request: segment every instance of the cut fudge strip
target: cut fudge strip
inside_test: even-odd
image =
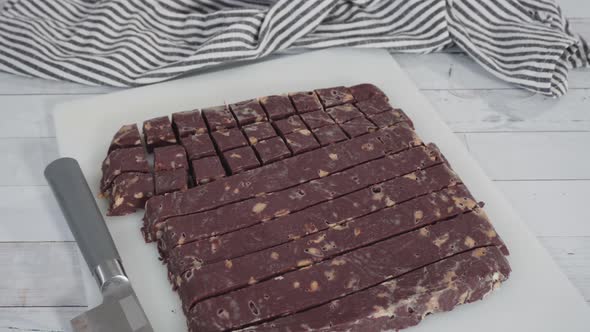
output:
[[[182,146],[178,145],[169,145],[171,146],[159,147],[154,149],[154,169],[156,173],[163,171],[173,170],[181,168],[185,169],[187,173],[189,167],[188,166],[187,156],[185,150]]]
[[[415,270],[407,274],[363,291],[358,292],[309,310],[259,325],[246,328],[243,332],[280,331],[300,332],[307,331],[395,331],[404,329],[418,324],[429,314],[450,311],[456,306],[481,300],[508,279],[511,271],[508,261],[498,249],[493,247],[476,248]]]
[[[191,165],[193,178],[196,184],[205,184],[210,182],[213,180],[221,178],[226,175],[225,171],[221,162],[217,156],[213,156],[211,157],[207,157],[191,161]],[[168,199],[163,199],[164,201],[168,201]],[[174,199],[169,203],[173,203]]]
[[[168,251],[166,259],[172,276],[175,277],[174,271],[185,271],[189,268],[196,267],[195,262],[202,265],[213,263],[226,259],[231,259],[285,243],[322,231],[339,224],[374,213],[379,213],[389,206],[383,201],[377,201],[375,209],[368,205],[361,205],[372,203],[373,192],[369,189],[339,198],[322,205],[269,222],[260,224],[237,232],[228,233],[220,236],[181,245]],[[409,220],[416,221],[417,214],[423,217],[418,221],[423,224],[431,223],[436,219],[451,217],[472,209],[477,205],[464,185],[457,185],[427,194],[416,190],[419,197],[415,198],[410,195],[403,197],[403,192],[399,194],[401,199],[387,211],[393,215],[405,215]],[[463,204],[449,205],[445,210],[439,207],[446,205],[451,197],[463,200]],[[426,191],[433,191],[435,186],[425,186]],[[358,209],[349,207],[355,203],[360,204]],[[338,211],[331,208],[343,208]]]
[[[356,118],[365,116],[352,104],[344,104],[346,105],[341,105],[329,108],[325,111],[338,123],[341,124]]]
[[[298,115],[295,115],[284,119],[274,122],[275,127],[276,127],[278,132],[283,136],[284,136],[297,130],[307,129],[306,126]]]
[[[334,87],[322,89],[316,89],[315,91],[319,97],[319,98],[322,103],[326,108],[334,106],[353,102],[354,98],[349,88],[341,86],[337,87]]]
[[[258,142],[254,147],[255,150],[260,159],[263,164],[267,164],[292,156],[290,151],[281,137],[275,137]]]
[[[476,247],[482,247],[503,244],[486,218],[479,217],[478,212],[474,211],[463,215],[406,233],[310,266],[306,269],[297,270],[283,275],[279,278],[270,279],[233,292],[196,303],[188,314],[190,331],[212,331],[239,328],[259,321],[280,317],[326,303],[339,297],[373,286],[411,271]],[[190,288],[181,286],[178,291],[182,298],[184,292],[191,292]]]
[[[408,124],[409,126],[413,128],[413,123],[402,110],[398,109],[393,109],[393,110],[369,116],[369,119],[374,123],[380,128],[383,128],[394,125],[404,122]]]
[[[270,122],[260,122],[244,126],[243,129],[244,133],[248,139],[249,143],[253,145],[257,144],[260,141],[267,139],[278,136],[275,130]]]
[[[314,129],[326,126],[335,123],[326,112],[322,111],[316,111],[307,113],[301,115],[301,117],[305,123],[310,129]]]
[[[223,181],[216,181],[201,187],[192,188],[184,192],[172,193],[165,196],[153,196],[146,204],[146,212],[142,230],[148,242],[156,240],[157,230],[157,225],[169,217],[185,215],[211,209],[236,201],[288,188],[320,177],[320,173],[329,174],[378,158],[388,153],[394,153],[422,143],[413,130],[402,123],[398,126],[385,128],[376,132],[365,135],[353,140],[342,142],[303,154],[289,158],[233,176]],[[264,176],[265,181],[256,181]],[[338,156],[337,160],[334,155]]]
[[[391,155],[356,166],[344,171],[337,173],[288,189],[248,200],[226,205],[215,210],[168,219],[164,232],[165,247],[172,248],[179,244],[185,244],[216,233],[228,232],[232,227],[239,228],[262,221],[267,221],[278,215],[283,216],[322,202],[386,181],[392,181],[398,185],[411,183],[417,191],[422,190],[423,179],[427,174],[436,175],[444,185],[449,185],[449,181],[456,181],[452,172],[445,167],[431,170],[420,174],[420,181],[412,181],[405,179],[395,181],[391,180],[405,174],[440,163],[441,159],[423,147],[417,147],[399,153]],[[354,210],[361,210],[372,205],[386,204],[385,200],[372,202],[374,195],[365,191],[370,197],[368,206],[355,206]],[[304,210],[297,214],[302,221],[307,214]],[[387,201],[396,201],[393,197],[398,195],[397,190]],[[229,216],[234,214],[240,215],[239,221]],[[340,199],[347,200],[346,196]],[[339,213],[335,211],[336,217]]]
[[[128,124],[121,127],[114,136],[109,147],[108,153],[112,152],[112,151],[117,149],[134,147],[141,146],[141,137],[138,128],[137,124]]]
[[[389,103],[387,98],[383,96],[378,96],[356,103],[356,107],[367,116],[370,115],[377,114],[388,111],[392,110],[393,108]]]
[[[137,209],[143,209],[147,200],[154,195],[154,180],[152,174],[146,173],[140,173],[135,172],[131,173],[125,173],[118,176],[113,181],[110,197],[110,202],[109,209],[107,213],[108,216],[121,216],[133,213],[137,211]]]
[[[304,113],[316,111],[323,109],[322,105],[320,101],[315,93],[311,91],[305,92],[298,92],[289,94],[290,97],[298,113],[302,114]]]
[[[349,88],[356,101],[359,102],[369,99],[373,97],[378,96],[386,97],[382,90],[381,90],[373,84],[366,83],[362,84],[356,85]]]
[[[181,190],[186,190],[188,187],[188,168],[179,168],[175,169],[160,171],[155,173],[155,190],[157,195],[161,195],[163,194]]]
[[[237,128],[230,129],[220,129],[217,131],[212,133],[212,136],[218,149],[222,152],[244,146],[247,146],[248,144],[241,130]]]
[[[193,269],[186,272],[177,281],[177,286],[183,289],[181,296],[186,312],[195,302],[245,287],[252,283],[267,280],[273,277],[335,257],[394,237],[429,225],[419,219],[416,223],[414,217],[408,218],[408,214],[394,215],[387,215],[387,213],[379,213],[353,221],[341,227],[335,227],[311,236],[299,239],[292,242],[237,258],[203,266],[199,269]],[[488,219],[479,211],[456,217],[454,221],[464,218],[475,224],[480,224],[479,218]],[[434,217],[434,222],[443,220]]]
[[[349,138],[346,135],[338,125],[334,124],[323,127],[314,129],[313,132],[315,136],[319,142],[321,146],[325,146],[331,144],[340,142]]]
[[[188,136],[198,134],[204,134],[208,132],[207,127],[204,119],[201,112],[198,110],[193,110],[191,111],[178,112],[172,114],[172,123],[175,130],[179,138],[187,137]]]
[[[356,137],[378,130],[377,126],[370,121],[364,117],[358,117],[360,118],[355,118],[351,120],[340,125],[343,130],[350,137]]]
[[[320,146],[310,130],[306,129],[302,129],[293,132],[289,134],[285,135],[285,139],[289,148],[294,155],[299,154],[313,150],[319,148]]]
[[[227,129],[236,127],[236,121],[226,105],[211,107],[202,109],[202,113],[211,131],[215,131],[219,129]]]
[[[224,152],[224,159],[232,175],[240,172],[258,167],[260,164],[251,146],[247,146]]]
[[[209,156],[216,156],[216,151],[209,134],[205,133],[203,134],[196,134],[181,138],[181,142],[186,151],[188,159],[191,160],[198,159]]]
[[[144,121],[143,126],[143,130],[145,138],[146,146],[149,152],[153,151],[154,148],[178,143],[177,142],[170,120],[167,116],[163,116]]]
[[[273,95],[260,98],[260,102],[268,115],[272,120],[276,120],[280,119],[285,118],[295,113],[295,109],[287,95]]]
[[[266,115],[263,109],[258,100],[254,99],[232,104],[230,106],[230,108],[236,118],[238,122],[241,126],[249,124],[256,122],[266,121]]]
[[[119,175],[124,173],[131,172],[150,173],[149,165],[146,159],[146,153],[143,147],[138,147],[118,149],[111,152],[103,162],[102,167],[102,177],[100,187],[102,193],[106,194],[111,185],[113,180]]]

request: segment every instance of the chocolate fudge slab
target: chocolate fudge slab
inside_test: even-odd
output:
[[[284,119],[274,122],[274,124],[281,135],[284,136],[293,132],[297,130],[308,129],[304,123],[298,115],[295,115]]]
[[[167,193],[178,191],[185,191],[188,187],[188,168],[179,168],[175,169],[160,171],[155,173],[155,191],[157,195],[161,195]]]
[[[478,301],[499,287],[509,277],[511,270],[507,260],[499,250],[493,246],[474,249],[418,269],[407,274],[363,291],[358,292],[309,310],[256,326],[249,327],[245,331],[253,332],[270,331],[288,331],[292,332],[315,331],[397,331],[416,325],[429,314],[448,311],[459,305]]]
[[[413,124],[411,121],[403,111],[399,109],[396,109],[389,111],[369,116],[369,119],[374,123],[380,128],[384,128],[390,126],[403,122],[407,123],[409,126],[413,128]]]
[[[182,300],[184,304],[191,304],[184,309],[189,309],[192,304],[204,299],[226,293],[233,290],[245,287],[254,280],[259,281],[267,280],[273,277],[341,255],[359,248],[371,245],[385,240],[392,239],[396,236],[429,225],[419,222],[415,222],[413,216],[401,215],[394,215],[388,216],[385,209],[385,213],[371,215],[361,219],[353,221],[341,227],[330,228],[313,236],[302,238],[286,244],[271,248],[234,259],[219,262],[188,271],[179,279],[180,283],[175,285],[184,289],[183,295]],[[466,218],[477,224],[477,218],[486,218],[484,214],[474,213],[467,213]],[[261,265],[260,262],[269,262]]]
[[[224,158],[232,175],[240,172],[258,167],[260,164],[253,150],[250,146],[247,146],[228,151],[224,153]]]
[[[348,194],[354,195],[352,201],[358,201],[351,211],[362,213],[363,209],[369,209],[373,203],[376,209],[380,206],[385,207],[387,202],[394,202],[393,198],[400,195],[399,190],[412,185],[418,193],[422,187],[430,182],[427,176],[436,176],[437,186],[431,186],[429,190],[437,190],[442,182],[442,187],[450,185],[456,181],[454,174],[446,167],[440,167],[417,174],[411,173],[416,170],[432,166],[441,163],[441,158],[425,147],[417,147],[362,164],[341,172],[306,183],[294,188],[223,206],[213,212],[209,211],[205,213],[169,218],[165,230],[166,247],[172,248],[179,244],[191,242],[201,237],[205,227],[204,223],[209,222],[212,227],[220,227],[225,223],[235,227],[240,223],[245,224],[249,223],[248,218],[254,223],[269,220],[277,215],[292,214],[298,210],[305,209],[289,220],[291,222],[298,220],[309,220],[307,207],[323,201],[330,200]],[[385,181],[392,182],[394,191],[380,194],[381,200],[374,200],[375,195],[372,190],[366,189],[360,194],[350,194],[355,191],[373,186],[379,190],[392,187],[385,182],[380,186],[375,185]],[[321,205],[316,205],[310,211],[329,211],[330,216],[323,216],[327,220],[350,211],[350,208],[330,211],[330,208],[322,210]],[[229,216],[231,212],[241,216],[239,223]],[[393,180],[405,174],[411,174],[406,178]],[[339,200],[351,201],[347,195]],[[227,218],[227,220],[208,220],[212,218]],[[265,207],[260,211],[252,211],[257,207]],[[219,228],[210,233],[222,233]],[[332,202],[323,205],[335,206]],[[361,203],[372,203],[362,207]],[[274,221],[273,223],[283,224],[282,222]],[[384,201],[386,196],[391,198]],[[409,190],[404,193],[410,194]]]
[[[338,124],[344,123],[351,120],[355,118],[362,117],[364,116],[354,105],[350,104],[344,104],[327,109],[326,111]]]
[[[121,127],[114,136],[109,147],[108,153],[112,152],[112,151],[117,149],[134,147],[141,146],[141,138],[137,124],[128,124]]]
[[[351,120],[347,122],[340,125],[341,127],[348,136],[352,138],[360,136],[377,130],[377,126],[367,119],[363,117],[359,117]]]
[[[387,280],[462,252],[475,248],[503,244],[486,218],[481,218],[475,210],[449,220],[415,230],[310,266],[306,269],[298,270],[285,274],[280,278],[270,279],[233,292],[196,303],[189,311],[189,331],[214,330],[236,328],[262,320],[270,319],[301,311],[363,289],[377,285]],[[181,286],[178,291],[182,299],[186,297],[182,293],[192,291],[189,287],[185,288]]]
[[[150,173],[150,168],[146,158],[146,154],[143,146],[129,148],[117,149],[109,154],[103,162],[102,167],[102,177],[100,187],[102,193],[106,194],[114,179],[121,174],[131,172]]]
[[[356,107],[363,113],[368,116],[369,115],[373,115],[392,110],[393,108],[389,103],[387,98],[383,96],[378,96],[356,103]]]
[[[295,109],[287,95],[273,95],[271,96],[261,97],[260,102],[263,107],[271,120],[276,120],[280,119],[285,118],[295,113]]]
[[[168,116],[164,116],[151,119],[144,121],[143,125],[143,129],[145,140],[146,146],[148,151],[152,152],[154,148],[178,143],[177,142],[170,120]]]
[[[204,119],[201,112],[198,110],[193,110],[191,111],[178,112],[172,114],[172,125],[178,136],[178,138],[181,138],[197,134],[205,134],[208,130]]]
[[[270,122],[259,122],[257,123],[251,124],[243,127],[243,131],[251,145],[255,145],[260,141],[267,139],[278,136],[275,130]]]
[[[379,96],[387,98],[383,91],[374,85],[368,83],[364,83],[349,87],[351,92],[357,102],[361,102],[368,99],[372,98],[376,96]]]
[[[275,137],[258,142],[254,147],[255,150],[260,159],[263,164],[267,164],[292,156],[290,151],[281,137]]]
[[[335,122],[323,111],[314,111],[316,112],[311,112],[300,115],[306,125],[312,130],[318,128],[333,124]]]
[[[178,145],[173,145],[169,146],[159,147],[154,149],[154,169],[156,173],[163,171],[167,171],[182,168],[188,171],[188,165],[187,156],[185,150],[182,146]]]
[[[290,97],[298,113],[302,114],[304,113],[322,110],[322,105],[319,99],[315,93],[311,91],[305,92],[298,92],[289,94],[289,98]]]
[[[394,153],[413,146],[421,145],[422,141],[417,137],[414,131],[402,123],[398,126],[385,128],[376,132],[362,136],[356,139],[335,144],[297,156],[286,159],[233,176],[223,181],[216,181],[201,187],[192,188],[184,192],[173,193],[165,196],[153,196],[146,204],[146,212],[142,230],[147,242],[156,241],[157,225],[172,216],[180,216],[215,208],[232,202],[249,198],[254,196],[281,190],[318,178],[322,175],[333,173],[380,157],[388,153]],[[256,181],[264,176],[265,181]]]
[[[218,149],[222,152],[244,146],[247,146],[248,144],[241,130],[237,128],[233,128],[231,129],[221,129],[212,133],[212,136]]]
[[[266,121],[266,114],[257,99],[253,99],[233,104],[230,105],[230,108],[238,122],[241,126],[249,124],[256,122]]]
[[[320,89],[316,89],[315,91],[319,97],[320,100],[324,106],[326,108],[334,106],[353,102],[354,98],[349,88],[341,86],[337,86],[339,87],[335,87]]]
[[[221,178],[225,176],[225,171],[221,162],[217,156],[213,156],[211,157],[207,157],[195,160],[191,162],[192,173],[195,184],[203,184],[211,182],[213,180]],[[167,199],[162,199],[165,201],[170,201]]]
[[[211,107],[202,109],[203,116],[205,119],[208,126],[211,131],[215,131],[221,129],[227,129],[236,127],[236,121],[226,105]]]
[[[187,156],[189,160],[193,160],[198,159],[209,156],[216,156],[216,151],[209,134],[205,133],[203,134],[196,134],[181,138],[181,145],[185,148]]]
[[[319,148],[320,146],[310,130],[306,129],[302,129],[293,132],[289,134],[285,135],[285,139],[289,148],[294,155],[299,154],[313,150]]]
[[[323,127],[314,129],[313,132],[315,136],[319,142],[321,146],[325,146],[331,144],[340,142],[349,139],[346,135],[338,125],[334,124]]]
[[[217,237],[180,245],[175,248],[168,250],[165,259],[168,263],[170,272],[175,275],[175,271],[184,271],[197,266],[195,262],[202,264],[210,264],[226,259],[230,259],[289,242],[304,236],[312,235],[339,224],[374,213],[379,213],[389,206],[383,201],[378,201],[378,206],[374,209],[369,206],[358,209],[347,209],[339,210],[334,214],[330,207],[336,205],[348,206],[356,203],[360,204],[370,202],[374,193],[369,189],[334,200],[319,208],[313,208],[265,223],[260,224],[237,232],[228,233]],[[418,196],[398,194],[398,201],[388,211],[393,215],[401,215],[406,217],[410,220],[415,220],[417,215],[423,214],[418,223],[429,224],[438,219],[448,218],[473,209],[477,204],[471,195],[463,185],[457,185],[427,194],[417,191]],[[444,209],[440,209],[453,197],[464,204],[449,205]],[[176,242],[166,242],[166,233],[161,240],[164,245],[170,246],[180,244]],[[425,190],[433,190],[434,186],[428,186]],[[383,192],[388,196],[394,193]]]
[[[131,173],[125,173],[118,176],[114,179],[109,197],[110,201],[109,209],[107,213],[108,216],[121,216],[133,213],[137,211],[137,209],[143,209],[147,200],[154,195],[154,180],[152,174],[146,173],[140,173],[135,172]]]

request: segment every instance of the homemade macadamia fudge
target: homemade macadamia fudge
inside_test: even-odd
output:
[[[370,83],[342,86],[266,96],[199,110],[172,113],[172,123],[166,115],[143,123],[146,148],[155,155],[153,166],[149,162],[136,125],[124,125],[114,136],[102,168],[101,192],[110,200],[109,216],[124,215],[145,207],[142,232],[146,242],[155,242],[173,288],[179,295],[189,331],[375,331],[398,330],[413,326],[432,313],[451,311],[455,306],[480,300],[509,278],[508,249],[490,222],[481,203],[476,200],[434,144],[425,144],[418,136],[408,115],[391,103],[383,91]]]

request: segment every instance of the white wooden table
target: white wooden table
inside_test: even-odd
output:
[[[513,203],[515,207],[574,284],[590,304],[590,210],[586,205],[590,192],[590,69],[570,73],[570,90],[567,96],[557,100],[520,90],[492,77],[466,56],[455,51],[422,56],[395,54],[396,58],[487,172]],[[87,309],[79,270],[86,267],[76,253],[76,245],[42,175],[45,165],[57,156],[55,136],[50,110],[55,103],[85,96],[110,92],[114,89],[22,78],[0,73],[0,274],[0,331],[64,331],[70,318]],[[590,3],[573,0],[561,0],[564,12],[571,17],[574,28],[590,40]]]

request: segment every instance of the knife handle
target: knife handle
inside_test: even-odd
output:
[[[120,262],[120,257],[91,191],[77,161],[71,158],[61,158],[54,161],[46,167],[44,174],[55,196],[65,218],[92,273],[96,276],[96,268],[101,265],[107,264],[111,261],[116,260]]]

